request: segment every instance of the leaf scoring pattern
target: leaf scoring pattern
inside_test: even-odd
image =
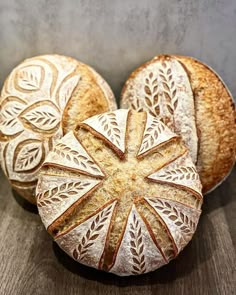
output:
[[[145,262],[144,251],[144,246],[141,227],[138,220],[135,215],[133,215],[133,219],[131,224],[130,225],[130,232],[129,230],[130,238],[130,250],[133,256],[133,266],[132,264],[133,269],[132,273],[135,274],[141,274],[145,272],[146,272]]]
[[[192,166],[193,167],[180,167],[176,169],[169,170],[162,174],[160,174],[160,177],[162,177],[169,181],[173,181],[174,182],[177,180],[181,180],[185,179],[190,180],[199,180],[199,177],[197,173],[196,168]]]
[[[200,211],[195,209],[196,208],[191,208],[181,203],[171,200],[160,198],[145,198],[148,203],[153,207],[161,218],[165,223],[177,246],[178,252],[183,249],[185,245],[189,242],[196,229],[200,213]]]
[[[179,186],[184,189],[194,193],[199,199],[202,199],[202,195],[201,191],[202,187],[200,179],[195,167],[192,161],[187,152],[176,159],[156,172],[155,172],[148,176],[148,179],[159,182],[166,182],[170,184]]]
[[[2,104],[0,107],[0,129],[3,133],[8,134],[15,134],[22,130],[22,125],[18,118],[19,113],[23,110],[24,107],[24,103],[17,100],[17,98],[13,97],[7,97],[7,98]]]
[[[50,103],[49,105],[47,101],[43,101],[39,104],[35,104],[34,106],[31,106],[22,113],[21,118],[26,121],[27,124],[33,128],[37,127],[36,128],[42,131],[47,131],[52,130],[59,125],[61,119],[61,115],[60,114],[56,108],[52,106],[54,104]]]
[[[103,114],[98,116],[98,121],[100,122],[104,132],[110,140],[119,146],[120,145],[121,137],[121,132],[118,125],[116,121],[116,117],[115,113],[110,113],[105,115]]]
[[[127,210],[123,216],[124,207],[118,205],[111,219],[111,213],[114,207],[110,202],[112,198],[117,198],[112,194],[98,204],[95,210],[100,210],[86,218],[85,216],[77,223],[71,224],[57,236],[56,240],[63,249],[71,256],[82,263],[123,275],[132,274],[142,274],[161,266],[167,262],[169,257],[167,251],[172,251],[172,259],[177,247],[179,252],[191,238],[196,228],[200,211],[176,201],[160,198],[146,198],[141,195],[127,203]],[[83,153],[87,153],[87,142],[80,142],[76,131],[69,133],[57,144],[47,160],[47,165],[52,166],[58,161],[69,172],[72,166],[69,161],[79,166],[83,165],[85,170],[88,159]],[[196,176],[196,169],[187,153],[157,170],[158,176],[165,174],[163,169],[168,169],[167,177],[174,175],[177,179],[171,178],[169,183],[174,184],[179,181],[180,185],[184,184],[192,190],[194,185],[199,181]],[[63,199],[70,199],[69,196],[77,194],[72,181],[62,185],[55,185],[58,179],[55,179],[52,188],[38,195],[40,214],[49,219],[52,215],[47,209],[52,208],[57,210],[58,204]],[[145,151],[163,141],[175,136],[163,123],[152,116],[147,114],[145,130],[143,137],[143,141],[149,140],[149,144]],[[163,249],[162,240],[155,236],[156,232],[152,228],[139,206],[145,203],[145,199],[155,210],[157,222],[161,219],[160,225],[165,223],[169,231],[165,231],[169,244]],[[119,126],[113,115],[116,111],[109,114],[96,116],[85,121],[90,126],[98,122],[106,133],[109,129],[109,125]],[[88,194],[89,198],[78,203],[74,207],[70,204],[71,208],[75,208],[79,211],[80,206],[86,210],[86,206],[94,206],[94,202],[98,202],[102,188],[93,194]],[[75,177],[99,181],[103,186],[109,176],[113,181],[113,175],[108,174],[104,181],[98,180],[95,174],[83,174],[80,170],[77,175],[73,169]],[[52,223],[67,210],[63,208],[48,224]],[[126,128],[120,129],[119,133],[121,138],[125,136]],[[117,237],[116,244],[112,244],[112,251],[108,242]],[[103,201],[109,201],[110,206],[104,207]],[[94,133],[92,128],[88,128],[89,136]],[[116,236],[115,231],[120,228],[120,235]],[[87,196],[87,192],[83,192],[80,197]],[[43,186],[43,181],[39,181],[39,186]],[[123,162],[117,157],[121,166]],[[131,162],[136,155],[132,154]],[[118,111],[127,114],[125,110]],[[124,266],[127,258],[127,268]],[[194,199],[194,206],[198,206]],[[46,171],[45,178],[49,177]],[[140,116],[142,123],[144,118]],[[120,205],[120,199],[116,202]],[[152,209],[154,218],[155,213]],[[79,188],[80,183],[78,179]]]
[[[78,260],[83,261],[86,257],[87,254],[90,247],[93,246],[96,241],[95,240],[99,237],[100,233],[104,226],[111,213],[113,208],[113,204],[112,204],[106,208],[104,209],[106,210],[101,211],[92,222],[90,227],[87,231],[86,234],[81,237],[81,241],[73,251],[73,256],[75,260]]]
[[[91,128],[99,135],[104,139],[104,138],[109,141],[112,145],[114,149],[118,154],[119,156],[123,156],[125,151],[125,143],[126,129],[128,114],[128,110],[121,110],[121,109],[114,112],[109,112],[95,116],[84,121],[83,122],[82,124],[85,128],[89,126]],[[119,152],[116,151],[118,150]]]
[[[154,207],[159,210],[162,214],[166,215],[170,220],[172,220],[175,225],[179,227],[179,229],[185,233],[187,235],[192,235],[196,228],[196,223],[192,220],[187,215],[182,212],[177,210],[168,200],[152,199],[149,201],[153,204],[155,204]]]
[[[85,176],[81,174],[74,176],[70,175],[70,177],[56,174],[55,175],[41,174],[39,178],[36,194],[36,198],[38,205],[39,212],[43,222],[46,228],[65,212],[73,205],[77,202],[83,201],[90,197],[93,192],[98,188],[102,181],[95,178]]]
[[[42,164],[40,158],[44,151],[48,152],[52,147],[51,143],[57,140],[62,136],[61,116],[68,101],[79,80],[78,70],[77,72],[78,63],[74,60],[68,59],[64,57],[55,55],[45,55],[23,61],[19,66],[14,69],[5,82],[1,93],[0,114],[0,145],[4,146],[5,142],[9,142],[9,148],[12,152],[16,149],[21,152],[19,156],[10,151],[6,156],[6,168],[9,178],[17,183],[16,187],[21,187],[25,190],[27,186],[26,182],[35,182],[37,179],[37,164]],[[37,141],[36,146],[29,149],[19,150],[19,146],[22,146],[22,142],[29,138]],[[40,152],[38,141],[42,143]],[[42,137],[42,133],[46,135]]]
[[[18,85],[23,89],[32,91],[39,90],[40,87],[41,73],[42,70],[40,66],[28,66],[21,69],[17,72],[18,81]]]
[[[160,55],[147,64],[142,66],[130,76],[122,93],[121,107],[132,108],[141,111],[146,110],[151,114],[161,120],[173,131],[182,136],[183,140],[190,151],[194,164],[197,160],[198,148],[198,134],[197,136],[195,109],[193,92],[191,87],[191,83],[187,71],[179,60],[173,56],[166,56]],[[153,79],[157,80],[152,88]]]
[[[59,202],[70,197],[71,196],[77,195],[80,190],[84,190],[84,188],[91,184],[88,182],[76,181],[78,182],[74,182],[64,183],[57,187],[55,187],[40,193],[37,196],[37,203],[38,207],[42,207]]]
[[[41,163],[43,155],[43,149],[44,149],[41,142],[36,140],[32,140],[24,142],[18,146],[20,147],[15,150],[16,155],[16,159],[14,167],[14,171],[18,172],[27,171],[34,169]]]
[[[177,107],[178,103],[178,99],[176,85],[175,78],[174,80],[173,75],[170,63],[163,61],[162,64],[162,68],[159,69],[159,72],[160,82],[162,85],[162,89],[165,99],[161,102],[166,105],[165,106],[168,115],[163,117],[163,119],[164,123],[168,125],[172,130],[175,130],[174,119],[174,112]]]
[[[150,114],[154,116],[159,116],[160,112],[159,100],[158,93],[158,81],[157,77],[154,76],[153,72],[150,72],[148,76],[145,79],[145,84],[144,88],[145,96],[145,101],[146,107],[149,111]]]
[[[176,134],[175,134],[168,129],[166,125],[165,125],[159,120],[152,116],[148,114],[147,113],[147,117],[146,124],[141,145],[138,154],[138,156],[142,155],[147,152],[154,148],[158,147],[159,145],[164,143],[174,138],[176,138]]]
[[[53,152],[54,152],[60,156],[67,159],[67,160],[72,161],[79,166],[80,166],[85,169],[91,169],[96,173],[100,173],[100,171],[95,163],[90,159],[83,155],[79,152],[71,148],[65,144],[63,143],[59,143],[57,144],[56,144],[53,150]]]
[[[152,234],[146,225],[142,217],[138,211],[136,206],[133,204],[130,212],[127,218],[127,222],[125,230],[118,248],[116,256],[116,260],[110,271],[115,273],[119,273],[120,275],[141,274],[157,268],[165,264],[166,260],[164,256],[156,245],[152,237]]]

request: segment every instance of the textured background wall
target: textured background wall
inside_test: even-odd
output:
[[[2,83],[13,67],[26,57],[47,53],[58,53],[72,56],[95,67],[108,81],[118,97],[123,84],[130,72],[137,66],[159,53],[174,53],[194,56],[207,63],[217,71],[223,78],[236,98],[236,39],[235,35],[236,25],[236,0],[146,0],[142,1],[134,0],[47,0],[0,0],[0,83]]]

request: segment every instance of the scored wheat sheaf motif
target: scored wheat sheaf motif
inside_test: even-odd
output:
[[[179,168],[167,170],[162,174],[160,174],[160,177],[162,177],[169,181],[184,180],[182,179],[193,180],[199,180],[199,177],[197,172],[195,168],[193,167],[179,167]]]
[[[98,116],[98,120],[99,120],[103,128],[104,132],[110,140],[116,144],[116,145],[120,145],[121,137],[121,132],[118,125],[116,121],[116,114],[114,113],[109,113],[107,114],[103,114]]]
[[[130,237],[130,250],[132,254],[133,265],[132,266],[133,270],[132,271],[133,274],[141,274],[145,272],[146,270],[144,252],[144,246],[141,227],[138,220],[134,214],[133,217],[132,223],[130,223],[130,229],[129,233]]]
[[[130,101],[131,107],[131,109],[133,109],[139,112],[145,111],[144,110],[144,109],[141,103],[140,99],[139,99],[135,96],[131,98],[131,103]]]
[[[188,236],[192,236],[196,229],[196,223],[188,216],[182,212],[177,210],[177,208],[172,205],[167,201],[162,200],[158,199],[150,199],[151,203],[153,206],[155,208],[160,212],[168,217],[179,229],[183,233]]]
[[[38,194],[37,197],[37,201],[38,207],[42,207],[53,204],[54,203],[60,202],[64,199],[66,199],[70,197],[71,196],[77,195],[79,191],[90,185],[90,183],[88,182],[84,182],[78,181],[76,182],[65,183],[57,187],[55,187],[51,189]]]
[[[160,110],[158,94],[158,80],[154,75],[152,72],[145,78],[145,84],[144,88],[145,94],[145,99],[144,101],[148,110],[150,114],[154,116],[158,116],[160,114]]]
[[[56,144],[53,150],[53,152],[54,152],[60,156],[67,159],[67,160],[72,161],[76,164],[83,167],[85,169],[91,168],[93,170],[97,172],[100,172],[93,161],[89,160],[88,158],[83,155],[82,155],[77,151],[71,148],[65,144],[63,143],[59,143],[57,144]]]
[[[140,150],[139,153],[141,153],[149,149],[153,146],[156,141],[165,130],[165,125],[156,119],[153,119],[153,121],[150,126],[149,129],[148,127],[143,138],[143,142]]]
[[[160,80],[162,84],[163,88],[163,92],[165,97],[165,101],[166,107],[170,115],[171,118],[174,114],[175,109],[177,108],[178,102],[177,92],[175,79],[173,77],[172,71],[170,66],[168,62],[163,61],[162,64],[162,68],[159,69],[159,74]]]
[[[73,255],[72,253],[74,259],[77,260],[83,261],[86,257],[88,253],[89,248],[94,245],[95,241],[99,236],[101,231],[106,223],[106,222],[110,215],[112,210],[112,205],[109,206],[109,207],[99,213],[93,221],[90,226],[85,235],[83,235],[80,242],[73,251]]]

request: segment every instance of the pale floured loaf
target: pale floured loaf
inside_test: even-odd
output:
[[[155,270],[175,258],[191,239],[196,229],[202,204],[201,184],[196,169],[186,148],[181,139],[163,123],[147,113],[121,109],[91,117],[80,123],[78,127],[63,137],[49,154],[42,167],[37,188],[37,203],[40,215],[44,224],[48,231],[63,250],[76,260],[86,265],[123,276],[140,274]]]
[[[203,187],[203,192],[207,193],[219,184],[229,173],[235,162],[236,133],[235,112],[235,105],[232,97],[229,91],[217,74],[206,65],[190,57],[169,55],[160,55],[136,69],[129,77],[124,86],[121,97],[121,107],[126,108],[131,108],[139,111],[146,110],[167,124],[171,130],[181,135],[186,145],[189,149],[193,160],[197,167]]]
[[[69,130],[75,127],[75,122],[83,120],[90,116],[110,110],[116,109],[115,99],[113,94],[106,82],[92,68],[69,57],[54,55],[44,55],[31,58],[24,61],[13,70],[5,81],[1,94],[0,105],[0,145],[1,151],[0,155],[2,168],[9,179],[13,187],[25,198],[34,203],[35,201],[35,188],[37,181],[38,172],[48,152],[59,138]]]

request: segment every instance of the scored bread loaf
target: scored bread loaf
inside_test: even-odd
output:
[[[47,157],[42,167],[36,192],[36,198],[40,216],[46,228],[61,248],[77,261],[89,266],[114,273],[123,276],[140,274],[155,270],[175,258],[191,239],[196,229],[201,210],[202,201],[201,184],[197,173],[188,151],[180,138],[163,123],[147,113],[121,109],[91,117],[80,123],[76,129],[66,134],[54,147]]]
[[[35,188],[37,181],[38,172],[48,152],[58,140],[67,132],[75,127],[76,122],[83,120],[93,115],[110,110],[116,109],[116,105],[113,93],[101,76],[88,66],[72,58],[58,55],[44,55],[31,58],[24,61],[13,70],[5,81],[1,94],[0,105],[0,153],[1,165],[3,169],[14,189],[31,202],[35,204]]]
[[[235,162],[236,133],[235,112],[235,105],[231,94],[220,78],[214,71],[204,64],[195,59],[183,56],[167,55],[160,55],[136,69],[130,76],[123,87],[121,98],[121,107],[134,109],[138,111],[146,110],[167,124],[171,130],[182,136],[185,143],[189,149],[192,158],[197,167],[203,187],[203,193],[207,193],[219,184],[229,173]]]

